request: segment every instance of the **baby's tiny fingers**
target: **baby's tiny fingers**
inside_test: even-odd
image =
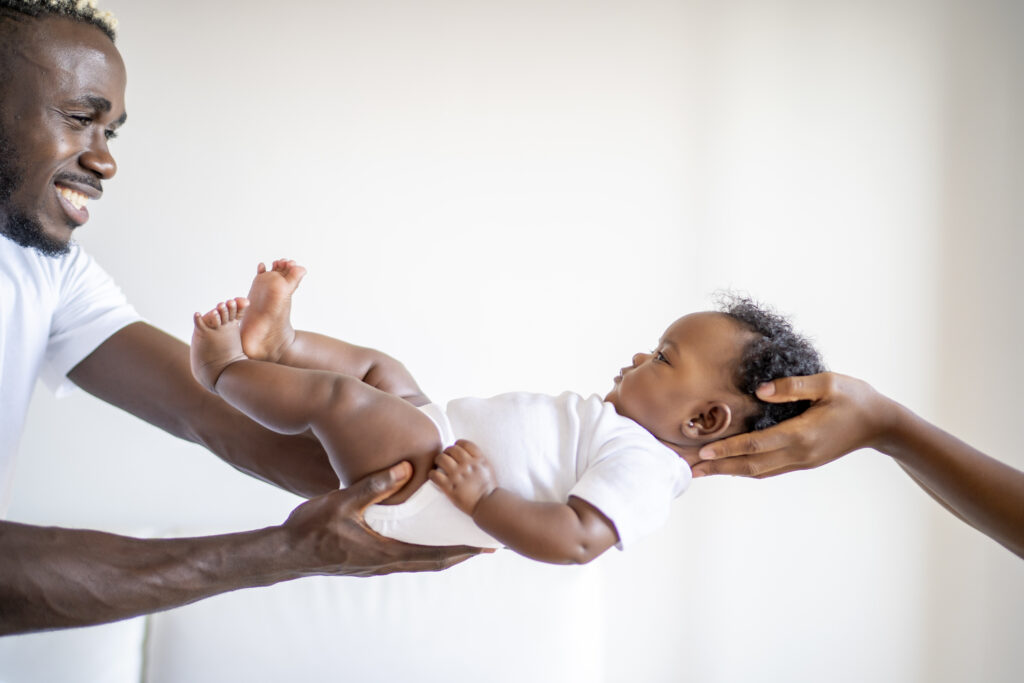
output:
[[[470,440],[460,439],[455,444],[464,451],[469,457],[480,457],[482,454],[478,446]]]
[[[447,475],[443,470],[433,469],[428,472],[428,478],[436,485],[443,490],[451,490],[453,487],[451,482]]]
[[[447,472],[457,469],[458,464],[454,458],[446,451],[438,455],[435,459],[435,465],[439,467],[446,472]]]
[[[465,462],[470,457],[466,450],[459,445],[455,444],[445,449],[445,453],[452,457],[456,462],[461,463]]]

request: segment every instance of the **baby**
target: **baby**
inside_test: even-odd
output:
[[[307,433],[320,441],[343,484],[405,459],[412,463],[415,475],[399,493],[366,511],[366,522],[379,533],[409,542],[436,545],[462,544],[510,548],[532,559],[555,563],[586,563],[615,544],[621,549],[665,522],[671,501],[688,486],[691,471],[678,453],[733,434],[763,428],[803,412],[807,403],[767,404],[753,394],[760,383],[784,376],[812,374],[825,370],[816,351],[781,318],[745,299],[736,299],[721,312],[695,312],[671,323],[652,352],[635,354],[629,367],[622,368],[605,398],[566,393],[556,396],[512,392],[487,399],[456,399],[443,408],[430,402],[403,365],[381,352],[291,327],[291,298],[306,270],[291,260],[277,260],[269,270],[260,263],[248,297],[225,301],[204,315],[196,313],[190,360],[196,380],[259,423],[283,434]]]

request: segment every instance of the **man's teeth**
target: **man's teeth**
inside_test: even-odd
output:
[[[61,186],[58,190],[59,194],[63,197],[77,209],[80,210],[85,206],[89,199],[88,197],[83,194]]]

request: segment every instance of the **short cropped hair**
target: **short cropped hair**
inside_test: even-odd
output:
[[[734,380],[737,388],[755,401],[755,413],[746,419],[746,431],[762,430],[803,413],[810,405],[809,400],[783,403],[768,403],[757,398],[756,389],[763,383],[784,377],[816,374],[827,370],[820,355],[808,339],[795,332],[787,318],[748,297],[730,293],[718,294],[719,310],[753,332],[755,336],[743,349]]]
[[[114,42],[116,38],[117,20],[111,12],[98,10],[95,0],[0,0],[0,22],[7,20],[20,21],[27,17],[38,18],[53,16],[65,17],[77,21],[94,25],[105,33]]]

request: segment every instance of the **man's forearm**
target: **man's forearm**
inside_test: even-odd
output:
[[[191,603],[200,599],[239,588],[268,585],[299,576],[284,564],[289,554],[288,534],[280,527],[209,537],[174,539],[137,539],[94,531],[39,527],[0,521],[0,635],[6,634],[109,622]]]
[[[277,434],[260,426],[199,385],[191,374],[188,345],[145,323],[134,323],[114,334],[69,373],[69,378],[88,392],[176,436],[202,445],[241,471],[305,497],[322,494],[338,487],[339,482],[320,444],[313,439]]]
[[[1019,556],[1024,557],[1024,473],[984,454],[921,418],[908,409],[893,402],[893,425],[877,448],[895,459],[922,488],[964,521],[993,538]]]
[[[321,444],[315,438],[301,435],[283,435],[264,428],[228,405],[221,399],[211,394],[217,403],[212,409],[224,413],[217,418],[215,427],[208,418],[188,439],[203,446],[240,471],[301,496],[309,498],[337,489],[340,483]]]
[[[347,488],[333,491],[300,504],[281,525],[248,532],[196,538],[168,539],[137,539],[94,531],[39,527],[0,521],[0,634],[102,623],[178,606],[235,589],[268,585],[286,580],[312,575],[373,576],[400,571],[439,571],[480,552],[468,547],[416,546],[381,537],[367,526],[362,516],[364,509],[389,497],[407,483],[413,471],[409,463],[402,463],[355,482]]]

